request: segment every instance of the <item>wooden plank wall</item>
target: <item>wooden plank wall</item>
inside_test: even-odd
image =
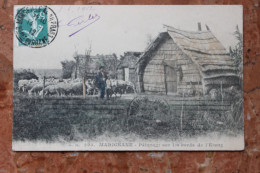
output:
[[[134,68],[129,68],[129,81],[133,83],[135,86],[137,82],[137,74]]]
[[[161,45],[156,52],[153,53],[153,57],[146,67],[143,78],[144,84],[144,88],[145,92],[160,93],[165,93],[164,69],[164,65],[163,61],[169,61],[169,60],[178,62],[175,68],[182,67],[177,72],[177,92],[181,93],[185,90],[192,88],[192,84],[196,90],[202,92],[201,78],[197,66],[192,62],[190,58],[183,54],[182,52],[174,42],[171,38],[167,38]],[[181,75],[182,72],[182,78]]]
[[[123,69],[118,69],[117,72],[117,77],[119,80],[123,80],[124,78],[123,73]]]

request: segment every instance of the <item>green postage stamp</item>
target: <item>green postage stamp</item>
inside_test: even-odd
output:
[[[30,6],[26,6],[28,7],[19,8],[16,10],[15,23],[15,29],[16,37],[19,41],[19,45],[30,46],[28,47],[36,48],[43,47],[51,43],[55,38],[57,34],[58,30],[58,20],[56,15],[53,10],[52,10],[46,6],[36,6],[38,7]]]

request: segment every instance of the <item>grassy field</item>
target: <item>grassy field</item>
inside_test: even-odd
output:
[[[27,140],[34,141],[39,140],[52,141],[59,138],[69,141],[79,141],[85,139],[93,139],[107,133],[115,135],[113,136],[122,135],[134,134],[143,139],[158,139],[162,138],[177,139],[183,137],[193,137],[197,135],[202,135],[208,133],[217,132],[234,135],[243,130],[243,117],[237,117],[233,110],[235,105],[233,105],[228,101],[212,101],[200,99],[183,99],[179,98],[173,99],[154,98],[143,96],[132,100],[130,99],[119,98],[110,100],[100,100],[96,98],[89,98],[85,99],[79,98],[40,98],[15,95],[13,102],[14,106],[13,123],[13,139],[23,141]]]

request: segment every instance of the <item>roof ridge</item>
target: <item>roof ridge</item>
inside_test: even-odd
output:
[[[174,27],[166,25],[163,25],[167,27],[167,32],[170,31],[171,31],[171,29],[173,30],[182,31],[182,32],[191,33],[201,34],[202,33],[211,33],[211,31],[210,30],[202,31],[190,31],[186,30],[178,29]],[[171,28],[170,30],[169,28]]]

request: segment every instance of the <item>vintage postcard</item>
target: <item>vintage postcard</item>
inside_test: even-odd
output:
[[[13,81],[13,151],[62,151],[75,150],[98,151],[124,151],[165,150],[169,151],[180,150],[244,150],[243,77],[243,17],[242,6],[238,5],[212,6],[153,6],[119,6],[49,5],[20,5],[14,7],[13,60],[14,64]]]

